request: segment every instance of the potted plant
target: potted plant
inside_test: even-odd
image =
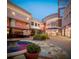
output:
[[[38,45],[34,44],[30,44],[32,45],[27,46],[27,59],[38,59],[39,53],[41,50],[41,49]]]

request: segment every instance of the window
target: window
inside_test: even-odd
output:
[[[31,22],[31,25],[34,25],[34,22]]]
[[[37,23],[35,23],[35,26],[37,26]]]
[[[71,12],[69,12],[69,15],[71,15]]]
[[[40,24],[37,25],[40,26]]]

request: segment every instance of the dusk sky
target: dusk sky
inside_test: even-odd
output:
[[[58,0],[11,0],[11,2],[20,7],[26,10],[31,13],[33,17],[38,19],[41,20],[45,17],[51,14],[59,12],[58,11]]]

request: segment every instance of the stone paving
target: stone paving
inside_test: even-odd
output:
[[[55,45],[59,46],[60,47],[67,52],[70,58],[68,59],[71,59],[71,38],[67,37],[59,36],[55,37],[51,37],[50,39],[52,40],[48,40],[48,42],[53,43]]]
[[[50,39],[45,41],[29,40],[25,38],[25,39],[22,40],[21,38],[21,41],[29,41],[29,42],[32,42],[38,45],[41,47],[41,52],[40,51],[39,58],[38,59],[71,59],[68,57],[68,54],[67,51],[62,48],[63,46],[67,46],[67,47],[64,47],[70,49],[70,47],[68,47],[68,46],[70,46],[70,38],[65,38],[65,37],[62,37],[60,36],[60,37],[53,37],[53,38],[51,38],[51,40]],[[19,57],[18,56],[13,59],[25,59],[23,55],[21,55]],[[67,41],[68,43],[66,43],[62,41]],[[67,46],[67,44],[69,45]],[[64,45],[62,46],[62,45]],[[60,39],[59,39],[60,38]],[[69,44],[68,43],[69,43]]]
[[[25,41],[29,41],[34,43],[40,46],[41,47],[41,51],[39,55],[41,57],[46,57],[52,59],[62,59],[60,58],[64,59],[67,59],[67,53],[60,48],[61,47],[56,46],[53,44],[47,41],[41,41],[29,40],[22,40]]]

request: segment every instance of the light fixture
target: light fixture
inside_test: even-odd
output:
[[[15,12],[12,12],[12,15],[15,16]]]
[[[28,20],[29,20],[28,16],[27,19]]]

